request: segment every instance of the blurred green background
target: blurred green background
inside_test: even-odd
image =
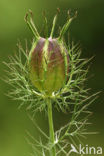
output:
[[[95,146],[102,146],[104,150],[104,1],[102,0],[51,0],[53,1],[47,0],[8,0],[10,1],[4,0],[0,0],[0,77],[3,77],[5,74],[4,70],[5,68],[1,61],[8,61],[8,56],[13,54],[16,49],[16,45],[18,38],[24,44],[26,38],[29,42],[29,45],[33,37],[27,26],[24,21],[24,17],[29,8],[33,11],[34,15],[35,22],[38,27],[38,30],[41,31],[41,26],[43,22],[42,17],[42,11],[46,11],[47,16],[49,24],[49,28],[51,28],[52,20],[53,17],[56,12],[56,8],[59,7],[61,11],[57,25],[57,28],[59,25],[63,25],[67,17],[67,10],[70,9],[74,10],[78,10],[78,15],[77,19],[72,22],[70,29],[70,34],[74,41],[78,42],[79,41],[81,42],[83,49],[83,56],[90,57],[93,55],[95,55],[89,74],[89,75],[94,76],[89,79],[87,83],[88,87],[92,88],[93,92],[102,91],[98,99],[90,108],[94,113],[91,119],[90,119],[93,124],[90,129],[91,130],[101,132],[97,135],[93,135],[89,136],[84,142],[87,144]],[[30,131],[33,136],[37,135],[37,131],[28,117],[24,107],[20,110],[18,110],[19,102],[13,101],[4,94],[9,90],[9,86],[0,80],[0,156],[28,156],[31,149],[27,143],[25,138],[26,136],[26,130]],[[67,116],[61,114],[54,110],[54,118],[55,126],[58,127],[66,120]],[[44,118],[44,113],[38,113],[36,119],[40,125],[47,129],[47,121],[45,117]]]

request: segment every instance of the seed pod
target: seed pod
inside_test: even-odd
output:
[[[33,44],[32,48],[29,54],[29,60],[28,62],[30,77],[31,80],[33,85],[41,92],[48,96],[51,96],[53,92],[55,92],[59,90],[67,83],[69,72],[70,72],[69,67],[69,57],[67,49],[62,39],[64,34],[67,30],[73,18],[68,19],[68,20],[61,30],[58,38],[53,38],[53,34],[57,18],[57,15],[54,17],[52,29],[50,36],[50,37],[45,39],[45,38],[40,37],[40,36],[33,22],[32,18],[31,17],[29,22],[27,19],[27,14],[26,16],[26,21],[28,25],[32,31],[36,39],[36,40]]]
[[[49,39],[40,38],[33,46],[29,56],[29,66],[30,78],[35,87],[41,92],[45,92],[47,95],[51,95],[53,91],[54,92],[57,91],[61,88],[62,88],[68,78],[69,66],[69,58],[68,53],[62,42],[56,39],[48,38]]]

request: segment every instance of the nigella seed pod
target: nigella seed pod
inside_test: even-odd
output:
[[[49,38],[47,39],[41,38],[35,43],[34,44],[29,56],[29,66],[30,78],[35,87],[41,92],[45,92],[46,94],[51,95],[53,91],[54,92],[57,91],[61,88],[62,88],[68,78],[69,66],[69,58],[68,53],[66,49],[61,42],[56,39]]]
[[[56,22],[57,16],[57,15],[54,17],[52,29],[50,36],[50,37],[45,39],[45,38],[40,37],[40,36],[31,17],[29,22],[26,14],[26,18],[25,18],[28,25],[32,31],[34,35],[36,40],[33,44],[33,45],[29,54],[29,59],[28,63],[29,69],[30,78],[33,85],[41,92],[48,96],[51,96],[53,92],[56,92],[62,88],[66,84],[69,77],[68,76],[70,71],[69,66],[69,56],[68,51],[62,39],[64,34],[68,28],[73,18],[68,19],[68,20],[61,30],[58,38],[53,38],[53,34]]]

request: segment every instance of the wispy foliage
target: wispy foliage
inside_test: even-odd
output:
[[[31,84],[28,71],[28,56],[29,52],[26,44],[26,49],[24,50],[19,42],[17,45],[18,47],[18,54],[17,52],[14,56],[10,56],[9,58],[9,62],[4,62],[7,68],[6,72],[7,74],[6,78],[3,80],[11,86],[11,90],[8,91],[7,95],[13,99],[13,100],[17,100],[21,101],[20,107],[25,104],[27,104],[27,109],[33,109],[35,111],[42,110],[45,106],[43,95],[37,91],[37,89]]]
[[[91,114],[91,113],[88,109],[89,105],[90,105],[96,100],[98,92],[92,95],[89,95],[89,89],[85,87],[85,82],[89,67],[88,65],[92,58],[90,59],[82,59],[81,56],[81,52],[79,44],[77,45],[71,45],[73,46],[66,48],[68,49],[68,53],[70,57],[70,66],[69,79],[65,86],[57,92],[53,92],[52,96],[50,97],[53,105],[59,110],[63,112],[69,112],[71,115],[69,123],[68,123],[55,132],[55,140],[54,144],[51,144],[49,138],[40,128],[34,121],[35,120],[31,118],[34,124],[37,128],[41,135],[43,135],[47,141],[47,143],[42,143],[42,139],[37,140],[34,138],[28,133],[28,134],[32,140],[33,144],[28,140],[29,144],[31,144],[34,153],[31,156],[35,155],[40,156],[49,156],[49,152],[55,145],[56,149],[56,156],[69,156],[70,152],[69,145],[73,144],[77,149],[77,143],[81,141],[81,137],[85,137],[86,134],[90,134],[86,129],[86,125],[89,125],[88,118]],[[29,52],[27,47],[27,45],[25,51],[22,47],[20,43],[18,45],[18,53],[13,56],[9,57],[9,62],[4,62],[8,69],[7,70],[7,77],[5,80],[8,84],[12,86],[12,90],[8,92],[8,96],[9,96],[15,100],[17,100],[21,101],[21,105],[25,104],[27,105],[27,109],[31,109],[33,112],[33,114],[40,110],[40,111],[45,110],[47,106],[46,99],[44,93],[41,93],[31,84],[28,71],[28,54]]]

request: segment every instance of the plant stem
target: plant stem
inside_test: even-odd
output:
[[[54,37],[53,36],[54,31],[57,19],[57,15],[54,17],[52,29],[51,31],[50,38]]]
[[[48,113],[49,127],[49,132],[50,138],[50,142],[52,146],[51,150],[50,151],[50,156],[56,156],[56,151],[54,143],[55,142],[54,133],[53,119],[52,112],[52,105],[51,100],[49,97],[47,100],[48,109]]]

